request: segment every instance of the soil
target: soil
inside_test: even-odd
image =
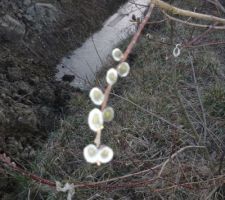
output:
[[[45,137],[48,132],[55,128],[59,117],[66,112],[66,106],[67,102],[71,97],[71,95],[76,95],[71,87],[66,83],[70,81],[66,77],[64,82],[57,82],[54,77],[56,72],[55,67],[62,57],[70,51],[80,46],[89,35],[101,27],[102,22],[111,14],[112,14],[124,0],[113,1],[95,0],[87,1],[83,0],[73,1],[68,0],[48,1],[40,1],[39,3],[47,5],[46,12],[52,9],[56,12],[49,15],[34,16],[34,14],[28,12],[38,2],[29,0],[21,1],[11,0],[13,1],[4,0],[0,2],[1,17],[9,15],[20,23],[25,27],[25,33],[19,39],[14,32],[10,33],[0,33],[0,117],[0,133],[1,141],[5,141],[10,137],[15,137],[19,138],[24,137],[28,138]],[[2,144],[1,150],[6,150]],[[7,35],[11,34],[13,38],[8,37]]]
[[[115,12],[119,5],[125,2],[124,0],[56,0],[2,0],[0,3],[0,152],[4,152],[16,159],[20,159],[28,160],[35,156],[35,148],[40,147],[40,141],[45,140],[50,132],[58,127],[58,123],[61,118],[69,112],[67,103],[74,95],[78,95],[78,91],[68,85],[72,77],[65,77],[64,82],[59,82],[55,81],[56,66],[62,57],[81,45],[87,37],[100,28],[104,20],[114,12]],[[0,192],[2,190],[0,185]]]

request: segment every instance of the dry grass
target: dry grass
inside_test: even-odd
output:
[[[66,181],[78,183],[83,182],[98,182],[126,175],[129,177],[118,178],[113,181],[105,183],[102,187],[76,189],[75,199],[199,199],[224,199],[224,186],[220,187],[224,181],[225,168],[223,158],[225,149],[224,145],[225,141],[224,132],[225,126],[224,119],[225,111],[224,58],[220,56],[221,51],[224,52],[224,48],[203,47],[191,49],[183,49],[181,54],[176,60],[171,56],[174,45],[166,45],[159,42],[162,37],[167,39],[166,43],[170,43],[171,27],[167,23],[159,30],[151,32],[152,26],[145,30],[153,35],[153,41],[144,36],[139,42],[133,53],[134,59],[130,58],[132,71],[128,78],[120,80],[113,90],[109,103],[114,107],[116,113],[115,120],[111,123],[106,125],[103,134],[103,141],[115,150],[115,158],[110,164],[99,167],[85,163],[82,154],[82,149],[94,139],[94,135],[88,128],[86,119],[89,111],[93,106],[86,95],[80,95],[71,101],[71,107],[74,107],[74,115],[62,121],[60,130],[53,133],[37,158],[33,168],[34,172],[47,178],[54,180]],[[32,194],[38,199],[65,199],[64,194],[57,194],[40,186],[33,189]],[[177,26],[172,36],[176,38],[175,45],[181,38],[188,38],[193,30],[182,26]],[[104,74],[108,66],[100,73],[98,82],[104,83]],[[225,36],[219,33],[212,36],[214,40]],[[194,35],[199,35],[200,31],[194,31]],[[204,148],[191,148],[195,146],[204,146]],[[25,193],[29,193],[30,185]],[[210,34],[207,39],[213,39]],[[122,48],[127,44],[126,40]],[[138,174],[132,176],[133,172]],[[165,56],[169,57],[168,61]]]

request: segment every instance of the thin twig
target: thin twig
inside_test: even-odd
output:
[[[164,11],[165,12],[163,12],[165,16],[171,20],[176,21],[182,23],[186,25],[192,26],[200,28],[210,28],[220,30],[224,30],[225,28],[225,26],[218,26],[208,25],[193,23],[186,21],[173,17],[172,16],[168,14]]]
[[[219,0],[211,1],[213,0],[205,0],[212,4],[216,6],[218,8],[223,12],[225,13],[225,9],[222,4],[221,4]]]
[[[217,45],[221,45],[225,44],[225,41],[216,41],[214,42],[210,42],[202,44],[196,45],[186,45],[183,47],[188,48],[194,48],[203,47]]]
[[[161,169],[158,174],[158,177],[160,177],[164,170],[167,164],[179,154],[188,149],[199,148],[207,148],[204,146],[186,146],[180,149],[176,152],[173,154],[172,155],[172,156],[165,161],[162,166]]]
[[[150,5],[147,13],[143,20],[140,24],[137,31],[134,35],[125,52],[124,51],[123,59],[120,61],[122,62],[126,61],[129,55],[134,47],[134,46],[137,42],[142,32],[150,17],[152,13],[154,6],[155,5],[150,3]],[[105,95],[104,101],[101,106],[101,110],[103,111],[106,107],[109,99],[109,97],[112,87],[111,85],[107,85],[106,90],[105,88],[104,97]],[[94,141],[97,146],[99,146],[101,143],[101,130],[99,130],[96,135],[96,137]]]
[[[53,182],[28,172],[17,165],[16,163],[12,162],[10,157],[6,156],[6,154],[0,154],[0,164],[3,163],[4,165],[5,166],[22,175],[39,183],[50,186],[51,187],[55,187],[55,183]]]
[[[204,130],[204,143],[205,145],[207,134],[207,127],[206,116],[202,101],[200,92],[196,77],[195,71],[192,58],[189,52],[189,57],[192,69],[193,77],[195,85],[195,86],[197,93],[201,109],[202,113],[203,122]]]
[[[205,31],[201,34],[196,37],[192,40],[186,44],[185,43],[184,47],[195,44],[195,43],[200,41],[203,37],[210,33],[213,29],[212,27],[214,26],[209,27],[206,31]],[[215,23],[214,25],[216,25]]]
[[[148,110],[144,108],[132,101],[116,94],[114,93],[112,93],[113,95],[122,99],[130,103],[138,108],[143,111],[156,118],[169,125],[177,130],[178,130],[183,133],[184,133],[189,136],[190,136],[195,139],[195,137],[194,137],[187,132],[183,129],[181,128],[177,125],[172,123],[166,119],[153,112]]]
[[[102,59],[95,44],[93,36],[91,37],[93,45],[98,56],[102,66],[104,65],[102,64],[104,64]]]
[[[180,91],[177,91],[177,97],[181,107],[183,111],[184,115],[186,119],[190,125],[191,131],[192,129],[193,137],[195,140],[196,142],[199,138],[199,137],[198,133],[195,128],[192,122],[186,109],[185,108],[184,104],[182,100],[182,95],[181,97]]]
[[[203,14],[194,12],[187,10],[181,9],[164,2],[165,1],[159,0],[152,0],[152,4],[153,3],[160,8],[164,10],[166,10],[174,14],[185,16],[192,17],[198,19],[200,19],[208,21],[218,22],[224,24],[225,24],[225,19],[211,15]]]

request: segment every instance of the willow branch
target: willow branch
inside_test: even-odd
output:
[[[20,174],[23,176],[33,180],[36,182],[46,185],[48,185],[50,187],[55,187],[55,183],[54,182],[43,178],[29,172],[28,172],[20,167],[14,162],[12,162],[11,158],[7,156],[3,153],[4,154],[0,154],[0,166],[2,163],[2,165],[7,167]]]
[[[225,9],[223,5],[221,4],[219,0],[216,0],[216,6],[218,6],[225,14]]]
[[[219,26],[207,25],[194,23],[186,21],[173,17],[165,12],[164,10],[163,12],[164,14],[168,19],[182,23],[186,25],[193,26],[200,28],[208,28],[212,27],[214,29],[221,30],[225,29],[225,26]]]
[[[221,4],[219,0],[211,1],[213,0],[206,0],[210,3],[211,3],[221,10],[221,11],[225,13],[225,9],[222,4]]]
[[[164,2],[165,1],[159,0],[151,0],[151,3],[155,4],[157,6],[162,9],[172,13],[175,14],[183,16],[192,17],[198,19],[206,20],[207,21],[218,22],[224,24],[225,24],[225,19],[211,15],[204,14],[200,13],[193,12],[188,10],[181,9]]]
[[[154,4],[151,3],[151,4],[146,15],[144,19],[139,26],[138,30],[134,35],[125,52],[124,51],[123,59],[120,61],[122,62],[126,61],[134,46],[137,42],[138,38],[140,37],[141,33],[145,26],[147,24],[152,12],[153,8],[154,8]],[[112,87],[109,85],[108,85],[105,91],[105,99],[101,107],[101,110],[104,110],[107,105],[109,97],[109,95],[111,91]]]
[[[126,61],[133,48],[137,42],[146,24],[147,24],[150,17],[152,13],[154,6],[155,5],[150,2],[150,5],[147,13],[143,20],[140,24],[137,31],[134,35],[125,52],[124,51],[123,59],[120,61],[122,62]],[[110,93],[112,89],[112,86],[110,85],[108,85],[105,90],[104,95],[105,96],[104,101],[101,106],[101,110],[103,111],[106,107],[108,103]],[[100,146],[101,142],[101,130],[99,130],[96,135],[94,142],[98,147]]]

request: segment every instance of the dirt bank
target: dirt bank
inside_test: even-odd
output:
[[[21,1],[13,0],[4,0],[0,2],[0,151],[5,152],[15,158],[21,157],[25,160],[34,157],[35,152],[32,150],[35,145],[39,145],[41,139],[45,139],[50,131],[57,128],[59,119],[67,113],[67,102],[73,95],[77,95],[77,92],[69,86],[67,82],[60,83],[54,80],[56,65],[64,55],[82,44],[89,35],[100,28],[104,20],[113,13],[124,0],[78,0],[74,1],[70,0],[25,0]]]
[[[134,199],[138,200],[147,199],[205,199],[210,195],[214,199],[224,199],[223,187],[219,188],[217,184],[210,186],[208,180],[218,175],[218,168],[222,169],[219,173],[224,174],[224,163],[220,161],[224,151],[224,132],[225,128],[224,117],[225,112],[224,105],[225,94],[224,85],[224,63],[219,62],[224,60],[224,46],[208,47],[183,48],[179,57],[173,57],[173,49],[178,42],[192,41],[206,30],[196,29],[175,22],[172,28],[170,23],[165,22],[158,24],[153,24],[146,27],[143,34],[129,58],[129,63],[131,67],[131,72],[127,78],[117,80],[109,100],[109,105],[115,109],[115,117],[112,123],[105,124],[102,136],[102,142],[113,149],[115,157],[109,165],[96,166],[87,164],[83,157],[83,148],[94,141],[94,133],[87,128],[87,120],[84,114],[89,112],[94,106],[87,97],[81,95],[79,111],[74,112],[73,116],[63,121],[60,131],[54,133],[42,153],[36,161],[36,169],[35,173],[50,179],[79,184],[103,182],[102,187],[76,188],[74,199]],[[204,146],[210,156],[206,156],[205,151],[190,149],[181,153],[165,167],[161,179],[157,179],[161,166],[174,155],[185,147],[203,143],[204,125],[202,114],[206,114],[206,126],[209,131]],[[203,185],[193,185],[193,191],[182,188],[175,190],[166,190],[177,181],[192,183],[193,178],[196,182],[206,181]],[[65,200],[66,195],[61,193],[47,192],[43,194],[41,187],[37,189],[33,188],[36,194],[43,195],[46,199],[55,195],[55,199]],[[215,31],[203,39],[207,41],[224,41],[224,35],[222,31]],[[114,62],[100,72],[95,86],[102,87],[105,83],[105,75],[108,68],[115,67]],[[150,21],[154,22],[163,20],[163,15],[155,12]],[[196,5],[196,1],[191,6],[181,0],[178,6],[190,9]],[[119,47],[124,51],[130,39]],[[205,41],[200,41],[200,44],[205,44]],[[147,32],[151,36],[146,38]],[[138,176],[135,172],[142,172]],[[207,5],[207,9],[213,9]],[[191,62],[190,53],[193,57]]]

